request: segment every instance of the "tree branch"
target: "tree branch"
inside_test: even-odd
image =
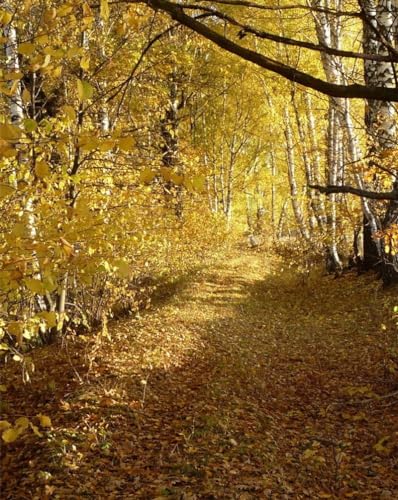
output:
[[[288,5],[263,5],[249,1],[245,0],[194,0],[197,2],[209,2],[213,4],[218,4],[234,6],[239,6],[256,9],[270,11],[297,10],[302,10],[311,11],[329,14],[334,15],[338,17],[342,16],[353,17],[359,17],[362,15],[360,13],[353,11],[344,11],[326,8],[309,6],[307,5],[294,4]]]
[[[325,186],[317,185],[308,185],[309,188],[317,190],[322,193],[326,194],[339,193],[346,193],[355,195],[364,198],[379,200],[398,200],[398,190],[393,190],[389,192],[378,192],[365,190],[353,187],[354,186],[347,186],[329,185]]]
[[[325,44],[318,44],[282,36],[261,30],[249,25],[244,24],[227,14],[217,10],[213,7],[206,7],[195,4],[181,4],[181,9],[191,9],[200,10],[207,12],[211,15],[229,23],[234,26],[241,28],[238,36],[242,39],[245,35],[250,34],[260,38],[287,45],[299,47],[319,52],[324,52],[328,54],[342,57],[355,58],[366,60],[371,60],[385,62],[398,62],[398,55],[393,54],[391,55],[369,54],[339,49],[331,47]]]
[[[206,25],[197,21],[185,13],[180,6],[167,0],[130,0],[126,3],[145,3],[152,9],[165,11],[176,21],[208,39],[223,49],[259,66],[265,69],[275,73],[289,80],[318,91],[324,94],[332,97],[373,99],[390,102],[398,102],[398,92],[396,88],[373,87],[358,84],[342,85],[330,83],[263,55],[240,45],[223,36]]]

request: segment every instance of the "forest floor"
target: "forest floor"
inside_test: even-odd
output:
[[[337,279],[316,274],[305,280],[291,270],[282,270],[278,259],[271,263],[260,253],[246,251],[229,257],[180,284],[175,292],[140,316],[109,325],[110,340],[99,333],[95,340],[77,337],[61,346],[44,347],[33,352],[36,371],[30,384],[22,385],[14,368],[7,368],[8,389],[4,396],[5,419],[44,414],[50,416],[53,425],[41,438],[29,432],[14,443],[3,446],[2,499],[242,499],[320,499],[325,498],[398,499],[398,412],[397,375],[393,373],[388,349],[397,330],[390,318],[393,292],[384,292],[373,276],[347,275]]]

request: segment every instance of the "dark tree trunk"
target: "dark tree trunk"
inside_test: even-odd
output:
[[[381,271],[383,282],[385,286],[398,283],[398,254],[394,253],[398,250],[393,245],[389,245],[390,250],[387,254],[385,251],[385,246],[383,245],[382,263],[383,263]],[[394,225],[398,225],[398,201],[392,199],[389,203],[383,223],[383,229],[387,229]],[[397,190],[398,186],[398,182],[394,182],[394,189]]]
[[[375,270],[380,263],[380,256],[378,248],[376,243],[373,237],[373,232],[370,223],[364,215],[363,220],[363,253],[361,266],[362,270],[366,271]]]
[[[184,94],[178,88],[177,76],[174,71],[170,76],[169,99],[168,106],[165,112],[165,115],[160,124],[160,132],[162,140],[162,162],[165,167],[181,175],[179,161],[178,163],[179,143],[178,133],[179,131],[179,110],[185,106],[185,101]],[[174,205],[174,210],[177,218],[181,219],[183,215],[183,189],[182,184],[177,184],[171,180],[165,182],[163,186],[165,195],[167,201]]]

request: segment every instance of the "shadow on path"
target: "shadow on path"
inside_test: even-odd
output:
[[[89,381],[64,394],[54,419],[56,430],[53,440],[41,448],[39,460],[51,474],[50,483],[61,498],[174,499],[343,498],[380,498],[391,493],[391,498],[398,498],[394,473],[398,473],[395,450],[377,454],[374,447],[383,436],[393,436],[395,407],[378,402],[357,406],[351,401],[385,393],[393,388],[383,371],[384,347],[379,329],[383,316],[378,289],[365,277],[358,282],[349,277],[338,280],[317,277],[304,284],[292,273],[279,274],[277,269],[264,271],[265,264],[259,254],[251,254],[229,260],[178,291],[177,295],[138,320],[123,321],[113,326],[113,342],[102,344],[92,362]],[[39,479],[22,474],[19,481],[27,488],[43,491]],[[62,440],[68,441],[62,450]]]

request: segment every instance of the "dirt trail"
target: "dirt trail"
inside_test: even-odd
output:
[[[51,415],[54,427],[45,441],[31,435],[11,446],[4,457],[3,498],[118,499],[239,499],[398,498],[398,425],[397,398],[374,399],[395,390],[397,381],[386,372],[386,348],[392,334],[389,324],[383,331],[383,302],[390,300],[369,277],[311,278],[306,282],[292,272],[281,272],[280,265],[268,263],[260,253],[231,257],[182,286],[175,295],[141,317],[114,324],[109,330],[113,341],[101,340],[92,358],[82,356],[92,348],[80,341],[67,352],[77,349],[79,356],[71,357],[52,348],[35,353],[38,373],[29,387],[15,389],[6,395],[9,407],[32,416],[39,412]],[[58,356],[54,368],[50,367],[50,356]]]

